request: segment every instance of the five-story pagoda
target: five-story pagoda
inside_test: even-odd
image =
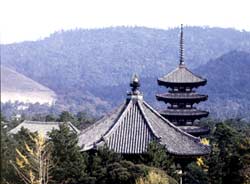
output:
[[[168,92],[164,94],[157,94],[156,96],[157,100],[165,102],[169,106],[165,109],[159,113],[166,118],[186,132],[196,136],[204,135],[209,133],[209,128],[205,127],[201,127],[197,126],[197,121],[194,120],[199,120],[203,117],[207,117],[209,113],[208,112],[197,109],[194,105],[206,100],[207,100],[208,96],[199,94],[196,93],[195,88],[198,88],[200,86],[204,86],[207,82],[207,80],[193,73],[188,69],[184,63],[183,50],[184,52],[183,45],[183,28],[181,24],[180,43],[180,62],[178,67],[173,71],[163,77],[158,79],[158,84],[165,87],[170,88]]]

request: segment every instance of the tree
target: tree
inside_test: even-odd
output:
[[[143,156],[143,163],[147,165],[165,170],[168,174],[174,177],[176,177],[175,170],[176,172],[176,169],[173,158],[167,153],[165,147],[162,145],[156,142],[153,142],[149,144],[147,153]]]
[[[17,184],[19,183],[17,177],[18,179],[18,177],[13,167],[10,162],[11,159],[12,161],[15,157],[15,153],[14,151],[15,149],[15,145],[13,140],[7,133],[6,127],[5,129],[4,126],[5,126],[1,121],[1,183],[13,183]]]
[[[16,171],[10,161],[14,161],[16,156],[16,152],[15,150],[16,148],[22,152],[25,152],[25,143],[32,147],[34,147],[34,142],[30,139],[29,135],[33,136],[37,135],[35,133],[31,133],[26,129],[22,127],[20,131],[16,134],[8,134],[6,129],[2,129],[1,134],[1,159],[2,163],[1,165],[5,168],[1,168],[2,180],[7,183],[10,183],[17,184],[21,183],[20,179]]]
[[[207,172],[205,171],[204,170],[201,166],[197,165],[197,163],[193,162],[194,163],[190,163],[187,167],[185,173],[186,173],[184,178],[183,176],[183,183],[188,184],[208,184],[209,182],[209,180]]]
[[[74,125],[79,129],[83,129],[95,122],[95,118],[92,117],[84,111],[80,111],[82,112],[78,112],[76,116],[77,120]]]
[[[66,183],[74,184],[82,182],[86,176],[85,169],[86,171],[86,165],[84,155],[80,153],[80,148],[77,143],[78,143],[78,138],[76,134],[70,130],[67,124],[61,124],[58,130],[52,130],[50,134],[49,132],[50,141],[52,144],[53,148],[52,153],[52,157],[54,165],[52,172],[53,179],[55,183],[68,184]]]
[[[15,169],[20,178],[24,181],[25,184],[48,184],[51,178],[50,173],[52,166],[50,151],[50,146],[45,140],[44,136],[41,134],[35,134],[35,136],[29,135],[30,139],[34,142],[34,146],[28,145],[26,142],[23,146],[25,151],[20,151],[17,147],[16,150],[16,161],[11,160],[11,163]]]
[[[48,115],[46,115],[45,120],[47,122],[51,121],[49,122],[53,121],[56,121],[56,117],[54,115],[50,114]]]
[[[147,175],[145,176],[147,177],[141,177],[136,180],[136,184],[178,184],[178,182],[169,176],[163,171],[159,169],[155,168],[149,168],[149,171]]]
[[[132,162],[124,159],[121,155],[116,153],[111,150],[109,150],[107,146],[103,145],[105,146],[99,148],[98,150],[89,152],[88,155],[88,167],[87,169],[88,173],[88,177],[85,182],[87,184],[89,183],[94,184],[134,184],[137,178],[146,176],[147,172],[147,169],[145,165],[141,164],[135,164]]]
[[[67,111],[63,111],[60,115],[59,117],[59,121],[64,122],[72,122],[72,124],[75,120],[75,119],[72,114]]]
[[[209,173],[210,182],[217,184],[232,183],[243,183],[244,179],[240,172],[243,167],[242,157],[239,153],[239,145],[244,139],[239,132],[225,123],[220,123],[216,125],[216,129],[211,140],[212,152],[208,162],[209,169],[208,175]]]

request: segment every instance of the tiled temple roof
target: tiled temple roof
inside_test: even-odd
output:
[[[35,121],[31,121],[25,120],[17,126],[11,130],[10,131],[9,133],[14,134],[15,134],[22,129],[20,128],[22,127],[27,129],[31,132],[38,132],[44,135],[45,136],[47,136],[47,133],[51,131],[53,130],[51,129],[59,129],[59,125],[65,122],[49,122]],[[80,132],[72,123],[68,122],[66,122],[70,129],[71,130],[78,134]]]
[[[157,140],[161,144],[165,146],[167,152],[174,155],[183,156],[196,156],[205,155],[210,152],[210,148],[200,143],[200,139],[192,136],[186,133],[171,123],[163,117],[160,114],[144,101],[142,96],[138,90],[135,87],[128,96],[127,101],[111,113],[107,115],[93,125],[82,131],[79,136],[79,146],[82,146],[83,151],[94,149],[100,146],[107,145],[109,149],[113,150],[118,153],[127,154],[140,154],[146,152],[148,144],[153,140]]]
[[[164,76],[158,79],[159,84],[162,83],[199,83],[204,84],[206,83],[206,79],[204,79],[201,77],[197,75],[196,75],[189,70],[185,65],[179,65],[176,69]]]

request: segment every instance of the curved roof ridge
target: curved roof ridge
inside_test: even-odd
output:
[[[143,117],[144,117],[146,122],[149,127],[149,128],[152,132],[155,137],[159,139],[160,138],[156,133],[156,132],[152,126],[145,113],[142,106],[140,101],[138,99],[137,104],[138,102],[138,106],[140,110],[143,115]],[[144,100],[143,103],[145,102]]]
[[[21,125],[21,123],[32,124],[59,124],[64,122],[52,121],[38,121],[28,120],[24,120],[24,121],[20,123]]]
[[[80,132],[80,130],[69,121],[67,122],[66,122],[68,126],[70,126],[78,135]]]
[[[104,135],[109,131],[111,126],[116,122],[120,115],[124,110],[127,104],[126,103],[122,103],[119,107],[116,108],[112,111],[103,116],[100,120],[97,121],[92,125],[81,131],[81,132],[78,136],[78,144],[81,148],[82,146],[82,151],[85,151],[93,148],[96,144],[101,142]],[[94,131],[97,130],[99,131]]]
[[[112,132],[113,134],[113,132],[118,125],[119,127],[119,125],[122,121],[123,117],[128,113],[127,111],[132,107],[131,103],[132,105],[132,100],[131,100],[127,103],[129,104],[126,104],[123,110],[124,111],[122,111],[120,116],[117,117],[120,117],[116,119],[113,124],[106,133],[102,136],[104,139],[110,135]]]
[[[103,121],[107,119],[111,116],[114,114],[112,113],[114,113],[120,109],[122,106],[123,108],[124,109],[120,111],[122,111],[126,108],[123,107],[124,105],[124,103],[122,103],[122,104],[109,113],[108,113],[101,118],[97,121],[88,127],[84,129],[80,132],[79,136],[83,134],[89,130],[95,127],[99,124],[103,122]]]
[[[194,73],[185,66],[184,68],[193,75],[203,80],[208,81],[206,79],[201,76]]]
[[[173,124],[168,120],[162,116],[148,104],[144,101],[143,103],[155,114],[160,118],[163,120],[170,126],[176,130],[182,133],[196,141],[200,141],[200,138],[193,136],[185,132],[178,127]]]
[[[179,66],[177,67],[166,75],[162,77],[158,78],[161,79],[165,79],[163,78],[167,77],[172,74],[178,70],[179,70]]]

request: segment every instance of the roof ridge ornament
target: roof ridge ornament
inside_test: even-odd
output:
[[[180,53],[180,62],[179,66],[184,66],[185,65],[184,62],[184,44],[183,29],[183,24],[181,24],[180,39],[180,48],[179,53],[180,51],[179,55]]]
[[[139,90],[140,84],[140,80],[138,75],[137,74],[133,74],[131,80],[130,84],[131,90],[131,92],[128,92],[128,98],[131,99],[131,98],[134,99],[134,98],[137,99],[142,99],[142,94]]]

